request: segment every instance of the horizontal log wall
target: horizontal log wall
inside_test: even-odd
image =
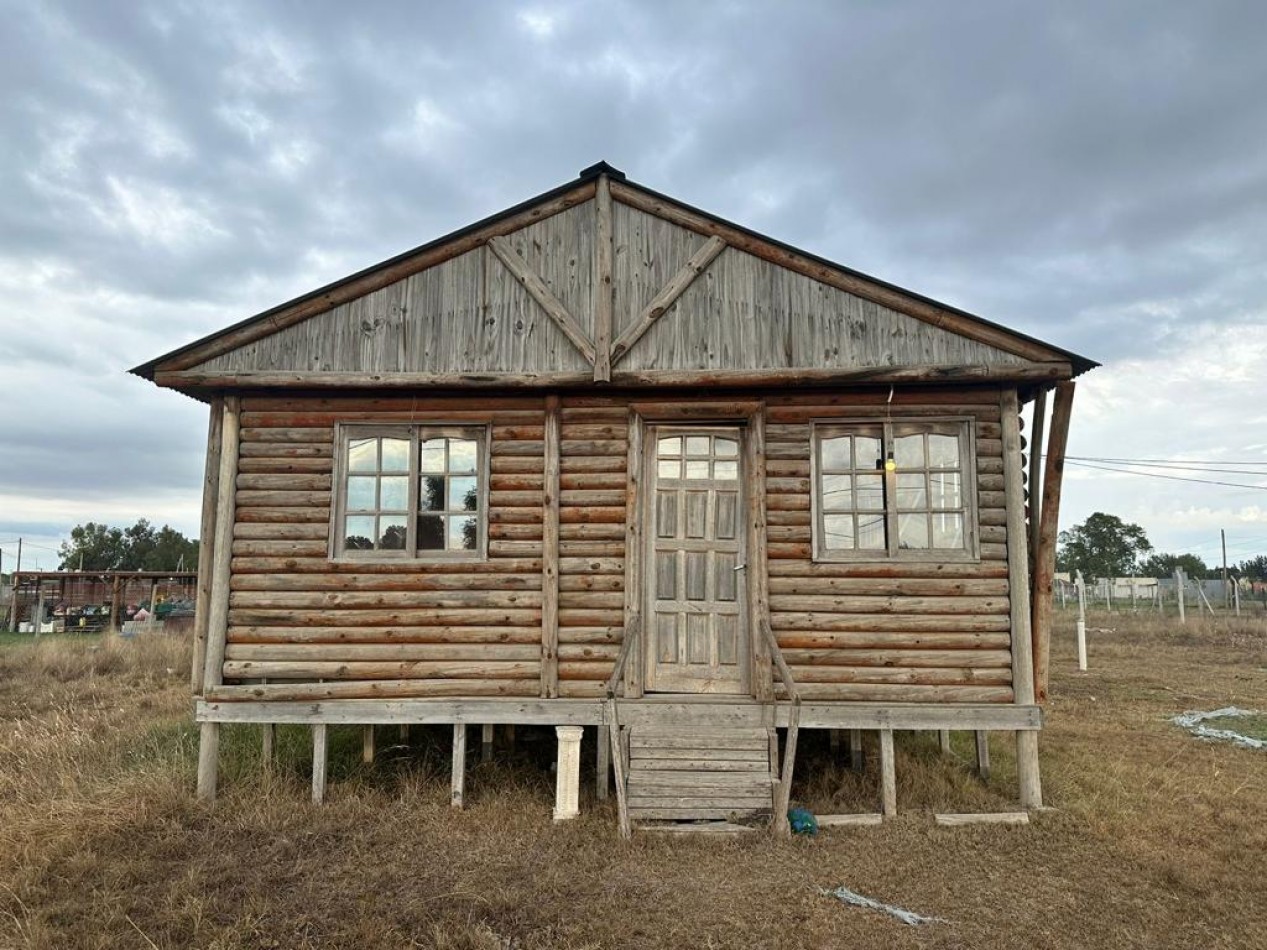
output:
[[[613,668],[622,640],[624,620],[624,591],[628,433],[628,410],[623,400],[566,396],[562,403],[560,501],[559,695],[565,697],[599,697]]]
[[[1012,700],[1008,575],[1000,415],[997,390],[967,388],[953,391],[894,394],[892,416],[966,416],[975,419],[980,560],[969,562],[814,563],[812,548],[811,421],[821,418],[885,418],[888,393],[776,396],[766,399],[768,562],[770,620],[780,646],[804,697],[817,700],[945,702],[1008,702]]]
[[[246,397],[243,404],[225,677],[230,682],[316,683],[331,696],[538,696],[542,687],[544,400],[540,398],[349,397]],[[872,702],[1007,702],[1012,701],[1006,522],[998,392],[967,388],[894,396],[893,416],[967,416],[975,419],[981,560],[966,562],[816,563],[812,560],[810,422],[815,419],[884,417],[886,393],[815,392],[765,397],[769,619],[806,699]],[[481,562],[331,562],[328,555],[335,422],[422,423],[429,421],[491,424],[489,559]],[[561,399],[558,582],[558,696],[572,698],[598,697],[619,651],[625,618],[626,516],[630,398],[566,395]]]
[[[322,681],[340,696],[538,696],[541,670],[543,460],[544,411],[542,398],[374,398],[354,397],[244,397],[233,550],[228,634],[223,671],[226,680],[300,683]],[[487,560],[475,562],[333,562],[328,558],[335,426],[337,422],[405,425],[435,422],[491,425]]]

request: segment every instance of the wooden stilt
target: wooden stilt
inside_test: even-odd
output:
[[[613,749],[613,757],[614,779],[617,793],[619,834],[625,840],[631,839],[632,831],[628,812],[626,783],[627,767],[627,747],[622,738],[618,720],[615,701],[609,698],[606,705],[606,716],[609,742]]]
[[[399,730],[399,734],[400,742],[404,744],[408,744],[410,736],[410,727],[408,723],[401,723]]]
[[[481,763],[488,763],[492,761],[493,751],[494,727],[492,724],[483,724],[481,728]]]
[[[312,780],[312,800],[314,804],[321,804],[324,800],[327,781],[328,751],[328,726],[324,722],[312,725],[313,747]]]
[[[1042,807],[1042,798],[1038,749],[1038,732],[1031,730],[1016,732],[1017,760],[1017,771],[1021,806],[1027,809]]]
[[[862,742],[862,729],[849,729],[850,769],[855,772],[862,772],[864,768],[864,756]]]
[[[272,771],[275,763],[276,747],[276,726],[272,723],[261,724],[261,757],[263,768],[266,773]]]
[[[990,757],[988,741],[988,731],[979,730],[975,732],[977,769],[978,774],[983,781],[988,780],[990,772]]]
[[[580,754],[581,743],[584,730],[582,726],[556,726],[556,732],[558,745],[556,765],[556,801],[553,815],[555,822],[576,818],[579,814]]]
[[[516,727],[514,723],[505,725],[504,734],[506,748],[511,751],[515,750],[516,744]]]
[[[840,754],[842,743],[842,739],[841,730],[832,728],[829,732],[829,745],[832,763],[836,762]]]
[[[951,744],[951,734],[949,730],[938,730],[939,749],[942,755],[947,756],[951,755],[952,751]]]
[[[460,809],[464,806],[464,793],[466,746],[466,725],[458,722],[454,725],[453,738],[451,802],[452,807]]]
[[[220,723],[202,722],[200,730],[199,758],[197,776],[197,798],[207,801],[214,801],[217,789],[219,735]]]
[[[611,767],[610,744],[601,724],[596,730],[596,796],[598,800],[606,800],[609,792]]]
[[[891,729],[883,729],[879,731],[882,814],[889,817],[897,814],[896,787],[893,733]]]
[[[375,731],[373,725],[364,725],[362,733],[362,759],[364,764],[373,764],[375,757]]]

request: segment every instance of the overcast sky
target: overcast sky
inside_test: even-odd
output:
[[[207,411],[201,404],[127,375],[125,369],[233,322],[574,178],[601,158],[624,170],[632,179],[811,251],[1099,360],[1104,366],[1081,379],[1070,452],[1088,458],[1228,460],[1251,474],[1169,469],[1171,475],[1267,486],[1267,3],[235,3],[0,0],[0,543],[6,571],[25,536],[24,566],[56,567],[54,549],[73,524],[89,520],[130,523],[140,516],[196,534]],[[1227,528],[1231,559],[1267,552],[1267,487],[1223,487],[1068,468],[1065,527],[1100,509],[1141,524],[1157,547],[1217,557],[1219,528]]]

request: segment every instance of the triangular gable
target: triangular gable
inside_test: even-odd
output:
[[[597,381],[638,385],[692,382],[703,374],[718,382],[816,378],[882,380],[934,378],[1065,379],[1097,364],[983,320],[796,250],[624,180],[624,175],[602,163],[583,172],[580,180],[136,368],[135,373],[176,388],[246,385],[555,385]]]

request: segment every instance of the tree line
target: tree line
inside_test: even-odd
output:
[[[1222,568],[1208,566],[1200,556],[1189,553],[1165,553],[1155,551],[1143,528],[1111,514],[1096,512],[1080,524],[1059,534],[1056,564],[1057,571],[1071,573],[1079,571],[1088,580],[1134,576],[1160,578],[1170,577],[1180,568],[1189,579],[1199,580],[1218,573]],[[1230,576],[1262,582],[1267,581],[1267,556],[1259,555],[1229,566]]]
[[[78,525],[71,530],[69,539],[61,543],[59,550],[59,570],[112,571],[194,571],[197,567],[199,542],[188,538],[167,524],[158,529],[143,517],[130,527],[120,527],[94,522]]]

